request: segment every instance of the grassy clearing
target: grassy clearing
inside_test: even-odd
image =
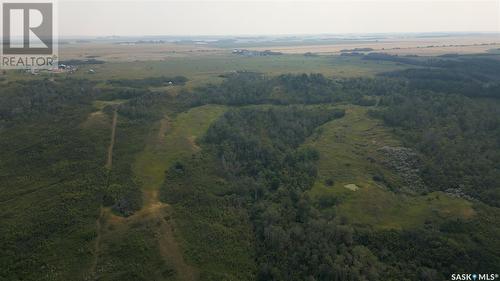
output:
[[[367,225],[383,229],[405,229],[423,226],[426,222],[457,218],[468,219],[475,215],[471,203],[465,200],[453,198],[439,192],[430,193],[424,196],[414,196],[391,192],[382,184],[373,179],[374,175],[382,176],[390,183],[397,187],[398,181],[398,176],[378,163],[377,159],[383,157],[377,153],[377,149],[385,145],[396,146],[400,144],[380,122],[369,117],[366,108],[354,106],[346,106],[346,116],[341,119],[332,121],[322,126],[318,135],[312,137],[307,143],[319,150],[320,154],[318,179],[310,193],[315,198],[320,202],[326,198],[339,202],[335,211],[341,216],[346,217],[352,224]],[[353,191],[344,186],[354,184],[358,186],[359,190]]]
[[[341,188],[348,184],[355,184],[362,188],[368,186],[375,186],[376,182],[371,177],[376,174],[381,173],[390,178],[395,177],[391,172],[374,164],[368,159],[377,157],[376,150],[384,145],[395,146],[400,145],[378,120],[373,120],[366,115],[366,108],[355,106],[345,106],[346,114],[344,118],[332,121],[320,127],[319,134],[314,136],[306,143],[314,146],[320,153],[320,160],[318,164],[318,170],[319,172],[318,181],[323,182],[329,179],[333,180],[333,186]]]
[[[171,121],[168,116],[158,124],[158,130],[153,130],[154,134],[144,150],[138,155],[134,165],[134,174],[141,180],[144,189],[158,189],[161,185],[165,176],[165,172],[176,160],[189,155],[197,151],[196,138],[200,137],[208,128],[213,121],[226,111],[226,106],[207,105],[191,109],[178,115]]]

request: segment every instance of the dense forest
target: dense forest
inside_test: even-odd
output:
[[[1,267],[0,280],[53,280],[57,274],[64,278],[80,275],[81,263],[88,263],[88,255],[94,235],[95,217],[98,211],[99,193],[105,183],[106,174],[103,168],[103,158],[98,156],[105,154],[106,141],[100,137],[101,131],[82,131],[80,125],[91,110],[91,102],[93,98],[93,84],[87,81],[67,80],[53,82],[39,81],[12,83],[2,86],[0,98],[1,111],[0,140],[1,149],[0,154],[0,206],[1,210],[0,229]]]
[[[176,96],[157,87],[186,84],[186,77],[158,77],[90,82],[76,79],[36,79],[24,81],[3,81],[0,96],[0,248],[0,280],[89,280],[88,269],[91,265],[100,207],[109,208],[116,217],[125,220],[143,208],[144,193],[132,167],[137,155],[144,150],[147,137],[165,115],[172,118],[191,109],[209,105],[222,105],[228,108],[193,145],[200,148],[188,157],[179,158],[166,172],[159,198],[173,208],[172,216],[164,219],[174,220],[175,233],[188,263],[198,268],[200,280],[447,280],[452,273],[500,272],[500,204],[500,81],[497,75],[500,65],[497,59],[486,56],[397,57],[384,54],[369,54],[362,59],[396,62],[407,65],[407,69],[382,74],[372,78],[331,78],[318,74],[288,74],[272,76],[251,72],[238,72],[224,75],[221,83],[181,90]],[[375,179],[385,191],[407,198],[426,196],[458,198],[472,205],[473,219],[449,219],[429,220],[419,227],[382,229],[352,221],[337,212],[345,197],[335,195],[319,198],[310,194],[318,179],[318,163],[323,155],[306,142],[322,135],[325,125],[345,119],[351,104],[367,110],[367,117],[379,121],[404,147],[415,151],[418,174],[426,188],[411,193],[378,175]],[[108,245],[108,251],[100,256],[102,280],[156,280],[158,270],[167,281],[176,274],[169,264],[160,261],[152,225],[136,224]],[[113,154],[113,169],[105,168],[112,116],[118,116]],[[334,179],[328,179],[325,184],[333,189]]]

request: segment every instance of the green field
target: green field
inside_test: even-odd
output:
[[[93,80],[124,79],[132,79],[149,77],[182,75],[191,80],[187,86],[199,86],[209,82],[216,82],[221,81],[219,75],[236,71],[247,71],[260,72],[271,75],[290,73],[321,73],[327,76],[346,77],[372,76],[377,73],[405,68],[405,65],[389,62],[382,62],[363,60],[358,57],[324,56],[285,55],[256,57],[248,57],[233,55],[206,55],[208,56],[174,57],[161,61],[112,62],[96,65],[84,65],[74,74],[53,74],[52,77],[67,77],[83,78]],[[7,74],[7,78],[11,80],[18,79],[33,79],[37,77],[23,72],[12,71]],[[39,75],[44,77],[49,75],[43,72]],[[89,73],[88,69],[94,69],[95,73]]]
[[[202,56],[190,58],[173,58],[163,61],[146,61],[126,63],[106,63],[102,65],[91,66],[98,74],[88,74],[85,66],[75,75],[91,79],[136,78],[166,75],[164,76],[183,75],[194,81],[196,85],[220,80],[219,75],[225,73],[236,71],[249,71],[260,72],[272,75],[287,73],[322,73],[328,76],[350,77],[359,76],[372,76],[376,73],[405,68],[392,62],[382,62],[364,61],[358,58],[334,56],[326,56],[308,57],[301,55],[289,55],[258,57],[246,57],[231,55],[220,55],[216,56]]]

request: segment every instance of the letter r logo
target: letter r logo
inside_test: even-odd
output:
[[[15,54],[52,54],[53,50],[53,3],[3,3],[2,7],[3,41],[3,53],[12,55]]]

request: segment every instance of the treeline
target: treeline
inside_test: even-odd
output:
[[[165,114],[165,105],[168,103],[172,104],[176,101],[167,93],[146,91],[147,92],[139,92],[140,94],[134,91],[135,97],[128,100],[124,103],[118,106],[119,113],[127,118],[137,120],[143,122],[147,121],[151,121],[159,119]],[[184,108],[179,108],[180,111]]]
[[[472,220],[450,220],[438,225],[427,223],[423,228],[400,230],[386,230],[374,231],[368,228],[357,228],[355,235],[355,243],[368,247],[386,267],[384,273],[385,279],[406,280],[445,280],[450,278],[451,274],[456,273],[498,271],[500,267],[500,257],[498,253],[498,234],[500,224],[496,218],[500,213],[498,208],[487,207],[478,203],[475,207],[476,215]]]
[[[381,98],[380,104],[384,106],[384,110],[376,112],[374,115],[383,119],[387,125],[396,128],[399,135],[405,140],[407,145],[415,148],[425,157],[424,166],[421,173],[426,183],[435,190],[457,189],[490,205],[499,206],[500,196],[500,109],[497,101],[475,100],[459,95],[455,95],[430,92],[414,92],[413,94],[388,96]]]
[[[428,64],[428,61],[426,59],[415,56],[407,55],[403,56],[393,55],[385,53],[376,52],[372,52],[363,56],[362,59],[367,60],[384,61],[388,61],[405,64],[422,66]]]
[[[100,100],[110,101],[115,100],[127,100],[135,98],[150,93],[147,89],[134,88],[120,87],[112,87],[108,88],[96,88],[96,98]]]
[[[485,56],[458,56],[451,59],[441,58],[423,61],[422,65],[434,67],[409,69],[384,74],[399,81],[406,81],[406,85],[395,91],[388,91],[379,98],[383,109],[374,114],[384,120],[387,125],[396,128],[399,135],[406,141],[406,145],[417,149],[425,159],[422,175],[427,184],[435,190],[458,190],[491,205],[498,206],[500,195],[500,110],[498,98],[500,97],[500,81],[497,74],[500,69],[500,63],[494,59],[490,59]]]
[[[340,51],[341,53],[350,52],[370,52],[374,50],[373,48],[355,48],[351,49],[343,49]]]
[[[484,56],[451,56],[435,58],[431,58],[410,56],[400,56],[381,53],[371,53],[363,57],[363,59],[372,60],[391,61],[416,66],[419,68],[409,68],[404,70],[385,73],[381,74],[382,76],[408,80],[410,84],[409,87],[416,90],[430,90],[430,91],[465,95],[471,97],[489,97],[500,98],[500,79],[498,75],[500,72],[500,65],[497,59]]]
[[[46,116],[54,117],[81,113],[82,109],[90,110],[88,108],[94,96],[93,88],[95,83],[84,80],[69,79],[63,80],[51,81],[46,79],[26,82],[10,82],[2,86],[2,93],[0,96],[0,122],[4,123],[15,120],[27,120],[35,118],[42,118]]]
[[[289,105],[292,104],[319,104],[324,103],[347,102],[363,105],[372,105],[376,102],[368,98],[358,89],[351,86],[356,83],[349,80],[335,80],[329,79],[320,74],[282,75],[275,77],[268,77],[258,73],[246,72],[231,74],[220,84],[201,87],[192,92],[188,92],[181,96],[188,105],[195,106],[206,104],[217,104],[236,105],[261,104]]]
[[[159,77],[151,77],[140,79],[119,79],[109,80],[106,82],[110,85],[120,87],[143,88],[154,87],[158,87],[172,85],[184,85],[188,80],[185,76],[181,76],[169,77],[161,76]]]
[[[437,69],[409,69],[401,71],[384,74],[388,77],[408,79],[410,88],[418,90],[425,90],[444,93],[465,95],[471,97],[483,97],[500,98],[500,83],[496,81],[492,81],[484,82],[474,78],[461,71]],[[480,77],[480,79],[484,79],[486,77]]]

